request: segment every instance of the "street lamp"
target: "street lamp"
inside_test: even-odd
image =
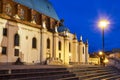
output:
[[[102,30],[102,50],[104,53],[104,31],[108,26],[110,23],[107,19],[103,19],[99,20],[98,24],[98,28],[99,26]]]
[[[104,58],[100,57],[101,64],[102,62],[104,66],[105,65],[104,60],[105,60],[104,47],[104,31],[108,26],[110,23],[107,19],[101,19],[100,21],[99,19],[98,26],[99,27],[102,29],[102,52],[99,52],[99,55],[104,56],[102,57]]]

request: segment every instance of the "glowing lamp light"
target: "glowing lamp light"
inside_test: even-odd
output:
[[[103,52],[101,51],[100,50],[99,55],[103,55]]]
[[[110,61],[106,58],[105,57],[104,63],[108,63]]]
[[[104,19],[103,19],[98,22],[98,26],[103,29],[106,28],[107,28],[110,23],[108,20]]]

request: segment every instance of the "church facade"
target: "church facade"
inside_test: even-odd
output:
[[[89,56],[88,51],[88,41],[85,42],[85,44],[82,40],[82,37],[81,37],[79,42],[75,34],[70,33],[70,31],[64,24],[64,20],[59,20],[59,18],[56,13],[51,3],[47,0],[0,0],[0,63],[10,63],[14,62],[19,58],[23,61],[21,62],[30,63],[42,63],[46,61],[46,60],[49,61],[49,64],[60,63],[65,64],[69,64],[69,62],[73,62],[88,63]]]

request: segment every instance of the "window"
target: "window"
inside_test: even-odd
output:
[[[61,53],[59,53],[59,59],[61,59]]]
[[[14,54],[14,56],[19,56],[19,49],[15,49]]]
[[[84,46],[83,48],[83,55],[84,53]]]
[[[61,43],[60,40],[58,46],[59,50],[61,50]]]
[[[37,42],[36,38],[34,37],[32,40],[32,48],[36,48]]]
[[[71,44],[69,42],[69,52],[71,52]]]
[[[7,48],[6,47],[2,47],[2,54],[4,55],[8,54],[5,52],[7,52]]]
[[[21,8],[20,11],[20,19],[24,20],[24,15],[25,13],[24,9]]]
[[[7,28],[3,28],[3,36],[7,36]]]
[[[50,39],[47,39],[47,49],[50,49]]]
[[[12,8],[10,4],[6,4],[5,9],[6,14],[8,15],[12,15]]]
[[[14,39],[14,46],[19,46],[19,35],[17,34],[15,34]]]

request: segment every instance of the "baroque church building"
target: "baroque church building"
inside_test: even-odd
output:
[[[82,40],[82,37],[80,37],[80,41],[79,42],[75,34],[70,33],[70,31],[64,24],[64,20],[59,20],[59,18],[56,13],[51,3],[47,0],[0,0],[0,63],[11,63],[15,62],[18,58],[20,58],[22,62],[29,63],[43,63],[47,61],[48,61],[48,64],[69,64],[70,62],[77,63],[88,63],[89,58],[88,49],[88,41],[85,42],[85,44]]]

